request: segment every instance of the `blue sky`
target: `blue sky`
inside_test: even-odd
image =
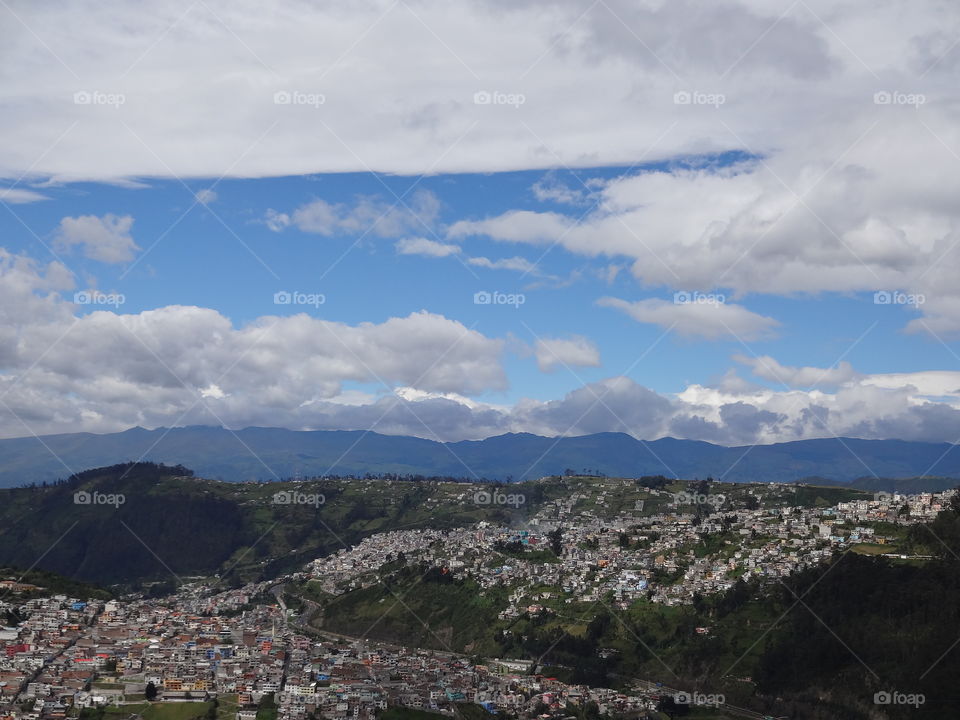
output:
[[[842,357],[865,373],[915,372],[956,363],[949,350],[929,336],[903,333],[903,326],[917,314],[911,307],[875,305],[872,291],[781,297],[753,293],[740,301],[756,313],[777,319],[782,325],[773,338],[743,343],[732,337],[718,343],[669,335],[638,365],[635,359],[664,333],[663,327],[641,324],[595,302],[602,296],[673,299],[673,287],[643,287],[625,268],[610,282],[605,275],[609,265],[626,266],[624,259],[576,257],[560,247],[529,247],[482,238],[470,239],[466,252],[494,259],[519,255],[536,264],[537,274],[468,266],[456,257],[434,258],[397,253],[395,239],[345,232],[329,238],[290,227],[280,234],[269,230],[264,220],[269,209],[288,211],[315,200],[350,206],[361,197],[392,205],[410,188],[435,194],[441,205],[438,220],[406,235],[445,239],[445,227],[460,219],[478,220],[516,209],[563,212],[577,218],[590,204],[573,207],[537,198],[532,187],[542,181],[582,190],[582,182],[620,177],[628,168],[591,168],[574,171],[563,170],[407,177],[355,173],[254,179],[147,180],[135,188],[88,183],[45,190],[50,200],[17,207],[17,214],[51,247],[60,217],[109,214],[134,216],[133,237],[141,250],[133,263],[114,265],[86,258],[78,251],[61,255],[80,277],[90,277],[89,286],[125,295],[124,313],[177,304],[214,308],[241,326],[263,315],[303,312],[346,323],[376,322],[422,310],[441,313],[491,337],[513,336],[531,345],[537,337],[578,334],[592,339],[601,350],[603,366],[538,371],[531,357],[507,356],[511,388],[489,394],[491,401],[512,403],[525,396],[548,401],[583,384],[626,371],[636,381],[661,393],[678,393],[688,385],[723,375],[731,366],[731,356],[742,354],[770,355],[792,365],[830,367]],[[3,214],[0,225],[9,249],[42,260],[55,259],[13,214]],[[326,302],[318,308],[274,305],[273,294],[280,290],[323,294]],[[522,307],[474,305],[473,293],[480,290],[525,294]],[[210,206],[222,222],[191,195],[214,184],[217,198]],[[629,174],[662,171],[666,164],[631,170]],[[707,288],[733,299],[732,287]],[[756,381],[779,390],[777,382],[757,377]],[[96,311],[96,306],[80,306],[79,313]]]
[[[520,430],[556,436],[618,429],[646,439],[670,435],[739,444],[842,435],[960,440],[960,219],[953,191],[960,179],[960,131],[954,122],[960,54],[942,28],[960,23],[931,0],[904,17],[895,7],[731,0],[721,9],[678,3],[556,3],[549,14],[535,4],[484,2],[455,10],[443,3],[370,0],[341,13],[298,4],[280,13],[242,3],[177,1],[142,13],[112,0],[94,8],[12,3],[0,108],[0,328],[0,436],[194,423],[364,429],[458,440]],[[476,303],[482,291],[523,298],[522,305]],[[313,296],[308,304],[275,303],[278,292]]]

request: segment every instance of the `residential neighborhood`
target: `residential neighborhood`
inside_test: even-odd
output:
[[[412,529],[373,534],[355,545],[313,560],[300,572],[223,591],[209,578],[185,580],[171,596],[152,598],[142,592],[108,600],[45,593],[36,585],[4,578],[0,612],[9,622],[0,631],[0,720],[54,720],[75,716],[90,708],[118,708],[137,718],[149,704],[207,703],[211,720],[255,720],[265,706],[274,707],[280,720],[323,718],[366,720],[393,706],[451,714],[457,703],[476,703],[492,713],[506,712],[524,718],[563,715],[567,706],[595,702],[601,714],[637,714],[655,708],[660,690],[638,680],[632,692],[565,683],[540,673],[529,659],[496,658],[480,660],[444,650],[404,647],[332,634],[310,626],[306,611],[288,608],[279,589],[286,582],[308,583],[333,598],[377,583],[384,566],[421,563],[456,578],[475,580],[482,593],[497,586],[510,590],[499,619],[562,612],[565,604],[596,601],[624,609],[638,601],[675,605],[690,603],[699,595],[723,592],[743,577],[778,579],[856,546],[882,546],[897,528],[930,520],[946,505],[954,491],[910,496],[884,494],[822,508],[788,504],[797,488],[753,486],[737,508],[717,494],[701,498],[651,488],[654,513],[637,501],[632,508],[606,513],[574,508],[584,498],[576,495],[537,511],[512,528],[484,522],[457,529]],[[606,490],[589,499],[597,508],[606,505]],[[789,498],[785,504],[770,505],[771,496]]]

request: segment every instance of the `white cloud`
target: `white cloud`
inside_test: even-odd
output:
[[[196,192],[195,195],[196,200],[201,204],[206,205],[210,204],[216,201],[218,197],[217,192],[209,188],[205,188]]]
[[[449,239],[485,234],[506,242],[558,244],[569,252],[630,262],[636,279],[648,286],[731,289],[731,294],[907,290],[927,295],[911,331],[960,332],[960,291],[954,281],[960,260],[960,212],[950,190],[960,184],[957,71],[960,57],[948,39],[958,20],[936,0],[918,0],[907,14],[897,4],[812,0],[802,3],[725,0],[706,10],[687,1],[637,3],[615,0],[591,7],[567,1],[550,4],[483,2],[456,11],[438,0],[418,1],[416,23],[407,8],[376,0],[352,5],[349,13],[302,5],[279,14],[247,3],[174,1],[156,13],[143,14],[116,0],[93,7],[51,9],[41,3],[15,3],[20,22],[5,28],[4,43],[31,71],[5,70],[7,106],[0,116],[0,166],[8,176],[61,183],[82,177],[118,181],[146,177],[251,177],[368,170],[409,174],[660,163],[657,172],[630,172],[589,190],[564,173],[565,185],[548,175],[533,187],[536,197],[571,204],[583,194],[600,203],[588,216],[517,209],[492,218],[467,217],[450,225]],[[291,225],[320,235],[429,236],[430,208],[406,208],[389,195],[341,206],[324,200],[268,213],[267,225],[276,231]],[[721,171],[701,158],[732,149],[755,159]],[[522,93],[527,101],[517,107],[474,101],[475,92]],[[27,27],[37,27],[58,40],[55,58]],[[438,67],[436,57],[449,55],[460,61]],[[109,106],[111,93],[125,100]]]
[[[408,174],[622,164],[739,145],[720,125],[716,108],[674,104],[675,91],[724,92],[723,119],[748,141],[769,149],[798,129],[822,120],[817,97],[854,107],[860,91],[879,89],[859,59],[890,79],[930,66],[943,46],[944,17],[933,0],[914,2],[909,13],[860,0],[839,5],[820,0],[798,5],[741,0],[718,3],[707,10],[690,2],[642,3],[614,0],[592,7],[569,0],[550,4],[490,0],[456,8],[437,0],[421,0],[414,9],[379,0],[351,4],[349,12],[303,3],[279,13],[253,3],[172,1],[148,14],[119,0],[57,8],[20,1],[13,4],[21,21],[5,28],[4,43],[30,72],[6,71],[3,84],[11,101],[0,119],[3,137],[20,136],[0,150],[0,167],[65,178],[252,176],[376,170]],[[524,94],[523,105],[475,104],[475,92]],[[926,85],[950,76],[950,56],[933,67]],[[55,38],[56,57],[48,51],[49,38]],[[56,152],[43,153],[59,139]]]
[[[134,220],[131,215],[119,216],[109,213],[101,217],[90,215],[75,217],[64,217],[61,221],[56,234],[58,246],[66,248],[77,245],[81,246],[82,251],[86,257],[106,263],[123,263],[133,260],[135,251],[140,249],[135,243],[130,233]]]
[[[291,225],[291,220],[288,214],[279,212],[272,209],[268,209],[265,214],[264,221],[268,228],[274,232],[280,232]]]
[[[298,228],[301,232],[330,236],[346,234],[363,235],[371,234],[375,237],[395,237],[412,232],[431,230],[437,219],[440,207],[439,200],[433,192],[418,189],[408,198],[385,199],[364,197],[360,198],[352,205],[330,203],[322,199],[316,199],[300,206],[290,213],[279,212],[273,209],[266,211],[265,221],[270,230],[279,232],[291,226]]]
[[[835,387],[860,378],[849,362],[841,361],[832,368],[801,367],[782,366],[778,361],[769,356],[748,357],[743,355],[738,355],[733,358],[738,362],[749,366],[753,375],[792,388]]]
[[[0,202],[4,202],[14,204],[21,204],[39,201],[48,199],[48,197],[35,191],[19,188],[0,188]]]
[[[596,301],[599,306],[616,308],[626,313],[639,322],[652,324],[671,329],[680,335],[710,340],[733,339],[748,341],[769,337],[779,324],[776,320],[753,312],[739,305],[725,302],[671,302],[656,298],[630,302],[617,298],[605,297]]]
[[[571,187],[561,182],[554,174],[549,173],[533,184],[532,189],[535,197],[542,202],[551,202],[570,205],[581,205],[588,201],[588,194],[591,188]]]
[[[541,213],[516,210],[497,217],[479,221],[457,221],[448,228],[448,236],[455,238],[483,235],[489,236],[497,240],[538,244],[547,244],[560,238],[574,226],[574,222],[562,214],[550,212]]]
[[[551,372],[559,366],[570,367],[599,367],[601,363],[599,351],[594,343],[582,336],[573,336],[569,338],[537,338],[535,345],[535,355],[539,369],[545,372]]]
[[[567,0],[549,4],[492,0],[457,9],[437,0],[420,0],[414,10],[379,0],[351,4],[349,12],[304,3],[278,13],[256,4],[211,0],[201,5],[175,0],[147,14],[119,0],[59,7],[20,1],[13,5],[22,22],[5,27],[4,44],[18,60],[3,75],[8,102],[0,121],[2,136],[17,138],[0,149],[0,168],[58,178],[235,177],[374,170],[405,174],[616,165],[747,146],[764,154],[802,143],[806,127],[833,133],[835,119],[859,128],[865,106],[874,117],[893,108],[873,106],[873,94],[882,89],[926,93],[925,113],[949,112],[957,60],[949,41],[956,19],[935,0],[917,0],[906,14],[901,7],[854,0],[845,3],[730,0],[705,8],[690,1],[641,3],[613,0],[591,7]],[[524,94],[520,106],[474,103],[475,92]],[[675,92],[722,94],[722,106],[674,103]],[[56,57],[50,53],[42,38],[56,38]]]
[[[467,262],[471,265],[497,270],[508,270],[520,272],[527,274],[539,274],[537,266],[525,258],[518,256],[493,260],[482,256],[468,258]]]
[[[200,397],[227,423],[257,416],[260,423],[304,425],[315,403],[336,402],[352,384],[367,384],[383,394],[396,385],[431,393],[453,393],[466,396],[505,390],[507,382],[501,358],[506,344],[438,314],[422,311],[376,323],[346,324],[300,314],[284,317],[266,315],[238,328],[216,310],[189,306],[169,306],[133,314],[98,310],[76,317],[74,305],[61,296],[73,287],[71,275],[58,262],[44,266],[2,250],[0,262],[0,394],[17,416],[0,411],[0,435],[25,434],[19,415],[35,432],[53,432],[86,427],[92,430],[117,429],[123,426],[169,424],[186,412],[191,421],[220,422],[201,404],[191,410]],[[102,421],[91,424],[92,413]]]
[[[212,424],[364,429],[451,440],[522,431],[548,435],[620,431],[642,438],[685,437],[727,444],[762,443],[831,436],[952,441],[960,436],[960,371],[865,375],[843,364],[827,375],[836,391],[769,388],[745,383],[730,372],[714,386],[693,384],[674,395],[658,393],[620,376],[582,386],[553,401],[522,399],[511,405],[492,404],[484,398],[507,387],[502,358],[507,344],[435,313],[420,312],[378,323],[343,324],[301,314],[287,317],[264,316],[238,328],[216,310],[175,305],[135,314],[99,311],[76,317],[74,305],[61,297],[74,289],[70,273],[57,262],[43,265],[0,249],[0,395],[13,412],[0,408],[0,436],[86,431],[117,431],[133,425]],[[595,368],[600,355],[586,338],[544,338],[534,349],[541,368],[549,371],[561,363]],[[765,357],[766,368],[791,383],[804,387],[818,368],[791,368]]]
[[[418,255],[430,257],[445,257],[456,254],[460,252],[460,247],[456,245],[452,244],[443,243],[421,237],[407,238],[400,240],[395,243],[395,247],[400,254],[411,255]]]

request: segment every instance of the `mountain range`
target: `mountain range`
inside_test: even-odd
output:
[[[392,473],[510,481],[525,480],[569,471],[629,477],[660,475],[687,479],[704,478],[741,482],[792,481],[814,478],[818,481],[851,483],[859,479],[862,485],[877,488],[891,478],[960,478],[960,450],[955,444],[847,438],[815,439],[755,446],[727,447],[700,441],[670,438],[644,441],[622,433],[602,433],[573,437],[550,438],[525,433],[500,435],[482,439],[447,443],[407,436],[394,436],[365,431],[307,431],[254,427],[236,430],[207,426],[147,429],[139,427],[111,434],[74,433],[0,440],[0,488],[48,482],[94,467],[141,460],[190,466],[199,476],[234,481],[281,478]]]

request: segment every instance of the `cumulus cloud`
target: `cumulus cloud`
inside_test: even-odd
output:
[[[106,263],[123,263],[133,260],[135,251],[140,249],[135,243],[130,233],[134,220],[130,215],[118,216],[109,213],[101,217],[90,215],[75,217],[64,217],[60,222],[56,235],[56,243],[62,248],[69,248],[73,246],[79,246],[86,257]]]
[[[841,364],[829,378],[836,390],[770,388],[744,382],[730,372],[714,385],[692,384],[675,394],[658,393],[626,377],[612,377],[580,387],[555,400],[522,399],[512,404],[494,404],[486,398],[507,388],[502,358],[507,341],[486,336],[442,315],[422,311],[376,323],[347,324],[301,314],[284,317],[265,316],[239,327],[215,310],[189,306],[169,306],[133,314],[101,310],[78,316],[63,296],[75,287],[70,272],[56,261],[46,265],[0,250],[0,435],[7,437],[80,430],[106,432],[137,425],[151,427],[190,424],[366,429],[445,440],[474,439],[505,432],[571,435],[618,430],[645,439],[676,436],[729,444],[749,444],[834,436],[952,441],[960,436],[960,371],[867,375]],[[588,339],[545,337],[535,344],[535,361],[547,373],[561,364],[596,368],[600,354]],[[770,357],[747,365],[761,378],[763,371],[802,388],[819,369],[786,367]]]
[[[355,384],[366,384],[386,392],[398,385],[425,392],[473,395],[503,390],[508,385],[501,359],[505,343],[443,316],[424,311],[375,323],[347,324],[301,314],[284,317],[265,316],[239,327],[215,310],[190,306],[168,306],[133,314],[99,309],[76,317],[76,306],[62,296],[74,286],[70,273],[57,262],[43,266],[5,251],[0,253],[0,395],[11,411],[1,413],[0,433],[26,435],[22,420],[38,433],[77,428],[78,424],[93,430],[177,422],[182,417],[229,423],[256,413],[269,424],[305,423],[311,402],[332,402]],[[216,405],[216,416],[204,411]]]
[[[195,195],[196,200],[201,204],[206,205],[210,204],[216,201],[219,196],[215,190],[209,188],[205,188],[196,192]]]
[[[406,255],[415,255],[434,258],[443,258],[460,254],[462,249],[459,245],[441,242],[420,237],[403,239],[396,242],[395,247],[398,253]],[[465,260],[468,265],[494,270],[502,270],[513,271],[543,277],[542,273],[536,264],[521,256],[493,259],[481,256],[471,257],[465,255]]]
[[[594,343],[587,338],[580,336],[573,336],[569,338],[538,338],[535,343],[535,355],[539,369],[545,372],[552,372],[557,366],[572,367],[599,367],[601,363],[599,350]]]
[[[439,242],[421,237],[407,238],[398,241],[395,245],[396,249],[400,254],[411,255],[418,255],[430,257],[445,257],[459,253],[461,248],[457,245]]]
[[[173,0],[150,13],[118,0],[69,7],[19,0],[11,3],[20,21],[0,28],[5,49],[31,69],[5,65],[0,175],[41,187],[88,179],[130,183],[132,178],[264,177],[326,172],[438,173],[598,167],[628,168],[616,179],[588,188],[545,180],[533,187],[534,199],[561,205],[539,213],[520,203],[492,217],[463,217],[441,229],[436,199],[427,194],[333,202],[328,198],[271,210],[262,218],[270,230],[398,238],[445,233],[443,246],[481,235],[505,243],[554,246],[612,268],[629,267],[638,284],[682,290],[728,290],[733,301],[717,307],[612,299],[602,301],[643,321],[702,338],[767,336],[776,322],[746,309],[750,294],[861,293],[902,290],[921,297],[909,332],[960,333],[960,213],[954,193],[960,181],[955,11],[937,0],[918,0],[907,14],[899,4],[725,0],[713,3],[612,0],[594,5],[568,0],[549,4],[487,0],[464,8],[434,0],[416,3],[417,23],[405,5],[376,0],[354,4],[349,13],[301,3],[280,13],[246,2]],[[122,425],[212,420],[163,366],[182,376],[229,422],[369,427],[383,410],[392,430],[424,432],[410,413],[416,408],[460,438],[514,428],[552,433],[621,428],[647,438],[669,433],[733,443],[840,434],[937,439],[958,437],[953,378],[933,373],[863,377],[838,366],[818,388],[804,390],[811,368],[775,366],[794,388],[785,391],[754,387],[731,376],[716,386],[692,385],[676,396],[662,396],[621,377],[588,386],[552,402],[523,401],[508,409],[468,405],[456,398],[503,387],[496,339],[478,336],[465,361],[429,371],[432,345],[421,353],[393,336],[437,342],[464,328],[442,316],[418,314],[377,324],[345,326],[299,316],[278,321],[281,344],[242,354],[262,323],[237,328],[216,311],[172,306],[134,315],[95,311],[78,319],[59,295],[73,286],[66,269],[0,254],[3,386],[19,415],[40,429],[115,429]],[[122,218],[83,216],[60,228],[60,242],[106,262],[127,262],[137,249]],[[393,394],[358,404],[343,383],[368,382],[376,375],[429,394],[409,399]],[[329,330],[349,339],[346,353],[315,345]],[[513,106],[493,102],[492,91],[523,93],[527,101]],[[7,202],[39,200],[38,191],[0,190]],[[242,355],[232,384],[218,373]],[[11,378],[40,359],[38,366],[13,386]],[[133,349],[136,336],[159,356]],[[736,150],[733,166],[715,159]],[[492,267],[512,260],[475,259]],[[459,60],[437,64],[438,53]]]
[[[691,300],[684,302],[671,302],[656,298],[630,302],[617,298],[605,297],[598,300],[598,305],[623,311],[639,322],[653,324],[685,336],[710,340],[725,339],[755,340],[768,337],[779,324],[776,320],[754,313],[739,305],[716,300],[714,296],[691,296]],[[695,300],[702,297],[702,302]]]
[[[909,13],[863,0],[766,3],[730,0],[694,11],[691,1],[637,3],[619,0],[593,5],[564,0],[549,6],[488,0],[457,12],[438,0],[422,0],[416,10],[425,23],[411,25],[408,10],[384,0],[355,4],[348,13],[301,5],[280,15],[247,3],[173,1],[155,14],[140,13],[116,0],[80,11],[15,2],[20,22],[5,29],[4,45],[31,65],[30,74],[9,71],[4,81],[13,102],[1,116],[0,166],[7,175],[54,180],[221,176],[252,177],[347,171],[425,174],[547,168],[622,167],[622,176],[599,185],[547,176],[533,186],[534,197],[562,205],[597,202],[590,212],[537,212],[521,206],[492,217],[466,217],[450,224],[449,240],[482,234],[505,242],[556,244],[572,253],[627,262],[640,283],[677,289],[729,288],[732,295],[903,290],[926,296],[909,331],[960,333],[960,292],[956,285],[959,212],[950,191],[960,180],[956,47],[949,40],[959,21],[935,0],[919,0]],[[322,236],[369,232],[375,236],[423,235],[432,213],[412,196],[397,205],[389,195],[342,205],[326,199],[269,212],[264,220],[274,231],[293,226]],[[28,27],[41,27],[58,41],[55,59]],[[350,72],[313,62],[319,46]],[[742,160],[732,167],[704,159],[730,151]],[[521,92],[527,102],[504,106],[496,96]],[[438,68],[435,57],[451,52],[460,62]],[[130,47],[130,37],[145,39],[144,48]]]
[[[280,212],[269,208],[264,220],[271,230],[278,232],[292,226],[303,232],[328,236],[347,234],[362,235],[371,234],[376,237],[395,237],[411,232],[430,230],[437,220],[440,207],[439,200],[433,192],[418,189],[407,199],[359,198],[354,204],[330,203],[322,199],[316,199],[298,207],[290,213]]]
[[[588,202],[592,184],[594,188],[600,186],[595,183],[585,182],[583,187],[573,187],[563,182],[554,174],[548,173],[536,182],[531,188],[536,199],[542,202],[550,202],[567,205],[581,205]]]
[[[510,270],[524,273],[525,274],[539,274],[536,264],[531,262],[524,257],[518,256],[493,260],[480,256],[468,258],[467,262],[471,265],[498,270]]]
[[[770,356],[749,357],[741,355],[735,355],[734,360],[750,367],[752,374],[757,377],[792,388],[836,387],[861,377],[849,362],[843,361],[830,368],[784,366]]]

